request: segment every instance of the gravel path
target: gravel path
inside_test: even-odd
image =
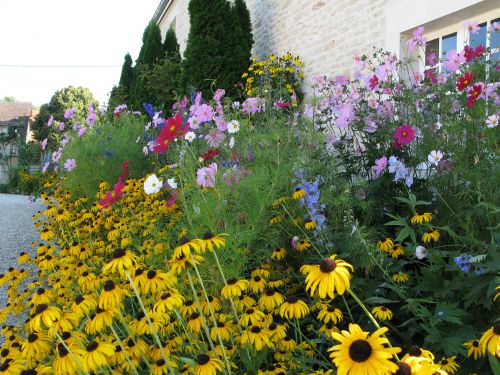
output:
[[[18,267],[17,259],[21,251],[29,252],[33,255],[35,251],[31,246],[32,242],[37,240],[38,236],[33,227],[32,216],[38,211],[44,207],[39,198],[35,203],[29,204],[27,196],[18,195],[0,194],[0,273],[6,273],[9,267]],[[0,309],[4,307],[7,301],[6,284],[0,288]],[[8,319],[6,323],[10,324],[15,323]]]

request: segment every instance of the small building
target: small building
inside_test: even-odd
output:
[[[371,53],[373,47],[382,48],[401,56],[405,50],[405,42],[412,37],[412,32],[420,26],[424,26],[428,45],[441,55],[447,50],[454,49],[461,50],[468,39],[468,33],[464,27],[464,20],[478,21],[481,28],[475,43],[482,43],[485,47],[500,48],[500,34],[491,40],[486,37],[486,31],[493,22],[500,21],[500,0],[495,0],[245,0],[252,20],[254,42],[253,55],[262,59],[272,54],[283,54],[287,52],[300,56],[304,63],[305,82],[306,86],[315,75],[322,74],[333,75],[350,73],[353,68],[353,56]],[[161,0],[153,17],[164,35],[169,27],[174,27],[182,53],[185,49],[189,30],[188,0]]]
[[[9,169],[17,167],[19,162],[18,157],[18,151],[17,147],[19,138],[25,142],[30,142],[34,141],[33,135],[31,131],[31,125],[38,111],[33,106],[31,103],[23,102],[0,102],[0,184],[5,184],[9,182]]]

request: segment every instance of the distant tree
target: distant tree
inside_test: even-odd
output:
[[[180,47],[177,40],[175,31],[171,26],[166,33],[165,38],[163,44],[163,49],[166,55],[166,57],[172,61],[180,61],[181,58],[180,53]]]
[[[64,131],[60,131],[57,127],[56,123],[61,122],[66,122],[64,115],[66,109],[74,107],[76,109],[75,116],[76,120],[84,123],[88,113],[88,108],[91,103],[96,110],[99,104],[94,98],[92,93],[88,88],[69,86],[55,92],[49,103],[43,104],[32,125],[32,129],[36,139],[40,141],[48,137],[49,145],[53,145],[60,140],[65,131],[69,128],[66,126]],[[50,127],[46,126],[51,115],[54,119],[54,124]]]
[[[0,102],[17,102],[17,99],[13,96],[6,96],[2,99],[0,99]]]
[[[129,92],[133,76],[132,58],[131,57],[129,53],[128,52],[125,56],[123,64],[119,82],[119,86],[123,88],[126,92]]]
[[[125,54],[124,62],[122,68],[119,82],[118,86],[113,86],[113,87],[110,93],[110,97],[108,101],[108,110],[112,111],[117,105],[126,103],[124,104],[130,105],[130,95],[132,79],[133,79],[134,70],[132,66],[132,59],[129,53]]]
[[[181,80],[181,87],[184,93],[188,92],[190,86],[207,93],[217,87],[223,88],[230,93],[234,91],[234,85],[238,79],[238,73],[234,71],[234,50],[235,43],[233,31],[234,25],[231,8],[227,0],[190,0],[188,8],[190,17],[190,29],[182,67]]]
[[[236,25],[234,31],[234,40],[236,44],[235,52],[236,56],[235,61],[235,68],[238,72],[241,79],[241,74],[246,71],[250,65],[251,51],[254,42],[253,40],[251,19],[250,14],[246,5],[245,0],[235,0],[232,7],[233,17]]]
[[[134,70],[138,71],[145,69],[160,61],[164,55],[160,29],[158,25],[152,20],[145,29],[142,40],[143,42]],[[142,110],[142,104],[145,103],[157,104],[153,95],[147,91],[144,81],[140,74],[134,74],[131,82],[130,101],[133,108],[140,110]]]

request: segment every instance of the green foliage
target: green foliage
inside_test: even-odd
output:
[[[85,124],[85,119],[88,114],[88,106],[91,105],[97,110],[98,103],[89,89],[82,87],[69,86],[55,92],[49,103],[41,105],[39,112],[32,125],[32,129],[36,139],[40,141],[47,137],[49,147],[57,144],[68,129],[66,127],[65,131],[58,131],[56,124],[49,128],[46,124],[52,115],[55,121],[65,121],[64,117],[65,110],[73,107],[76,108],[75,118]]]
[[[167,31],[163,43],[163,49],[165,53],[167,58],[171,60],[171,61],[180,62],[181,58],[180,53],[180,47],[178,43],[175,31],[171,26]]]
[[[142,110],[142,103],[149,103],[158,105],[158,99],[150,92],[148,90],[140,72],[146,70],[161,59],[164,54],[161,39],[161,33],[158,25],[152,20],[145,29],[142,40],[143,43],[134,69],[134,73],[131,81],[130,104],[135,110]]]
[[[227,0],[191,0],[189,4],[190,26],[187,45],[184,54],[183,67],[181,77],[181,87],[184,93],[188,93],[190,87],[194,87],[197,91],[202,91],[208,95],[216,88],[224,88],[229,95],[235,93],[235,85],[241,77],[240,67],[236,68],[239,64],[240,54],[235,52],[240,41],[235,38],[242,36],[236,25],[234,14]]]
[[[141,177],[152,168],[144,157],[141,144],[136,142],[143,134],[144,128],[143,120],[139,117],[123,115],[112,123],[98,124],[91,128],[84,137],[73,137],[64,150],[60,160],[60,173],[65,179],[62,185],[69,190],[77,197],[85,196],[89,197],[95,196],[100,182],[106,181],[112,186],[116,183],[122,172],[120,168],[125,161],[129,162],[130,177]],[[62,166],[67,159],[75,159],[77,166],[70,172],[66,172]]]
[[[128,52],[125,56],[123,64],[119,82],[119,86],[123,87],[125,90],[129,91],[133,76],[132,58]]]
[[[235,65],[234,68],[238,74],[237,78],[241,79],[241,74],[247,70],[251,63],[250,59],[251,55],[251,50],[254,42],[253,40],[251,19],[248,9],[244,0],[235,0],[232,7],[233,18],[235,21],[234,40],[236,41],[235,46],[236,48],[234,52],[236,56],[234,60]]]

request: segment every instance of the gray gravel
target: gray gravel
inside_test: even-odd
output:
[[[38,241],[38,235],[33,227],[32,216],[44,207],[40,199],[33,203],[28,203],[28,197],[20,195],[0,194],[0,273],[5,273],[11,267],[19,267],[17,260],[20,252],[29,252],[33,255],[36,249],[33,249],[31,245],[33,241]],[[7,304],[6,284],[0,288],[0,310]],[[6,323],[11,324],[15,323],[9,318]]]

